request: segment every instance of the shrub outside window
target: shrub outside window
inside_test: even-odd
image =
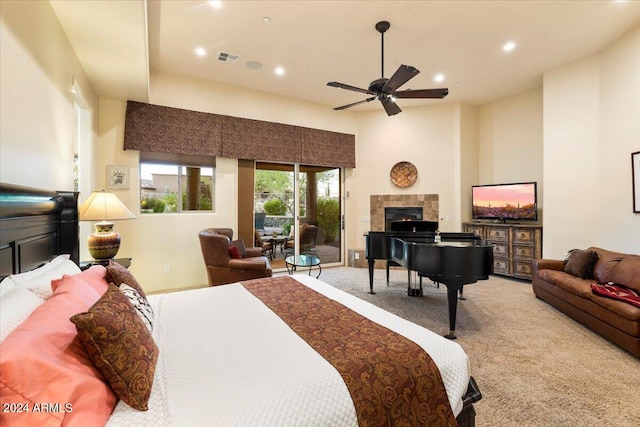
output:
[[[214,200],[214,177],[215,167],[209,167],[175,165],[146,162],[140,162],[140,214],[163,213],[178,213],[200,211],[213,212]]]

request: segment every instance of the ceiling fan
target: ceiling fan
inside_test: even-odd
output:
[[[334,110],[343,110],[364,103],[370,102],[377,99],[381,102],[386,112],[390,116],[400,113],[402,111],[395,102],[395,99],[402,98],[443,99],[448,93],[448,88],[428,89],[421,89],[415,90],[409,89],[398,91],[397,89],[412,78],[421,72],[413,66],[405,65],[401,65],[392,76],[388,79],[384,77],[384,34],[390,27],[389,21],[380,21],[375,26],[376,30],[381,33],[382,61],[382,77],[371,82],[368,89],[363,89],[349,85],[337,82],[330,82],[326,85],[367,94],[374,95],[366,99],[353,103],[334,108]]]

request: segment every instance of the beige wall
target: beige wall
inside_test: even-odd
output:
[[[481,107],[442,103],[426,107],[405,107],[402,114],[388,118],[382,109],[366,112],[335,112],[328,107],[252,91],[166,75],[152,74],[150,103],[356,134],[357,169],[346,171],[347,248],[363,247],[371,194],[435,193],[440,195],[440,218],[452,217],[450,222],[442,222],[442,230],[458,230],[462,220],[468,219],[468,188],[472,183],[534,180],[544,183],[544,256],[563,256],[567,249],[595,244],[617,250],[640,253],[640,217],[631,210],[630,153],[639,150],[640,37],[637,30],[596,56],[544,73],[544,90],[532,91]],[[75,77],[91,122],[88,144],[93,156],[89,187],[97,190],[105,185],[106,164],[128,165],[131,173],[131,189],[116,192],[134,213],[138,208],[138,152],[122,150],[125,101],[97,100],[48,2],[0,2],[3,17],[0,23],[1,135],[0,181],[46,188],[70,189],[73,183],[74,98],[69,89]],[[237,188],[237,167],[234,159],[218,159],[216,182],[218,201],[216,213],[151,216],[116,223],[123,239],[120,255],[133,257],[132,271],[148,291],[205,284],[206,278],[196,233],[207,226],[235,225],[237,193],[248,189]],[[418,166],[419,181],[407,190],[394,187],[388,177],[394,162],[409,160]],[[83,223],[81,241],[87,238],[88,226]],[[38,31],[33,31],[33,22],[38,22]]]
[[[138,216],[136,220],[119,222],[116,226],[123,240],[118,256],[129,256],[134,259],[130,270],[148,291],[179,288],[207,284],[207,279],[197,235],[200,230],[210,227],[230,227],[237,231],[237,193],[254,189],[238,188],[236,159],[218,158],[216,172],[216,213],[193,213]],[[150,103],[213,113],[271,121],[348,133],[356,133],[354,115],[338,113],[324,106],[193,79],[188,79],[177,76],[153,73],[151,77]],[[100,135],[97,168],[103,172],[108,164],[129,165],[133,186],[127,191],[118,191],[118,195],[133,212],[138,213],[139,195],[136,184],[139,178],[139,154],[136,150],[122,151],[126,103],[119,101],[102,101],[100,105]],[[98,186],[104,185],[105,174],[99,174]],[[165,273],[165,267],[169,267],[169,273]]]
[[[479,115],[480,109],[476,107],[468,105],[460,105],[459,123],[456,127],[460,133],[460,162],[459,160],[460,171],[457,177],[459,177],[459,201],[460,217],[463,221],[467,221],[471,220],[471,186],[479,183],[479,172],[480,168],[479,155],[480,150],[479,127]]]
[[[358,113],[357,145],[356,150],[357,166],[347,180],[346,189],[349,193],[347,218],[348,234],[347,243],[349,248],[365,248],[363,233],[369,231],[370,194],[438,194],[440,225],[441,231],[460,231],[462,217],[460,205],[461,169],[462,153],[477,146],[477,136],[473,126],[465,126],[461,121],[474,122],[475,108],[456,104],[436,103],[432,106],[407,108],[403,105],[403,113],[389,118],[383,109]],[[394,186],[388,174],[395,163],[410,160],[418,169],[418,178],[415,184],[407,189]],[[471,175],[475,174],[472,162],[466,156],[464,161],[471,164]]]
[[[535,181],[538,183],[538,203],[539,215],[542,216],[543,208],[543,194],[544,186],[542,160],[543,156],[543,111],[542,88],[491,103],[480,107],[479,118],[479,174],[477,184],[486,184]]]
[[[1,16],[0,25],[0,112],[0,182],[59,190],[73,190],[74,127],[75,123],[74,94],[70,91],[75,80],[79,94],[75,96],[87,110],[93,128],[88,130],[90,137],[94,137],[97,121],[98,100],[49,2],[43,1],[1,2],[0,7]]]
[[[640,29],[637,29],[605,49],[600,55],[584,59],[544,73],[544,175],[545,183],[544,254],[548,257],[563,257],[569,249],[599,246],[616,251],[640,253],[640,215],[632,213],[632,199],[630,153],[640,150],[640,48]]]

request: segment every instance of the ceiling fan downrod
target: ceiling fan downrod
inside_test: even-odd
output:
[[[384,34],[390,27],[390,23],[387,21],[379,21],[375,26],[376,30],[381,33],[381,53],[382,51],[381,58],[381,77],[384,78]]]

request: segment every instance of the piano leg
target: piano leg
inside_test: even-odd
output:
[[[386,280],[387,286],[389,286],[390,270],[389,266],[389,262],[387,259],[386,264]]]
[[[375,259],[368,259],[369,279],[370,289],[369,294],[375,295],[376,294],[373,290],[373,281],[374,267]]]
[[[422,282],[420,278],[419,286],[415,287],[416,288],[412,287],[411,275],[412,271],[407,269],[408,273],[408,296],[423,296]]]
[[[456,339],[455,331],[455,327],[457,314],[457,303],[458,289],[454,286],[447,286],[447,295],[449,315],[450,332],[443,337],[450,339]]]
[[[459,291],[459,295],[458,299],[461,300],[466,300],[466,299],[463,295],[463,289],[465,288],[461,287]]]

